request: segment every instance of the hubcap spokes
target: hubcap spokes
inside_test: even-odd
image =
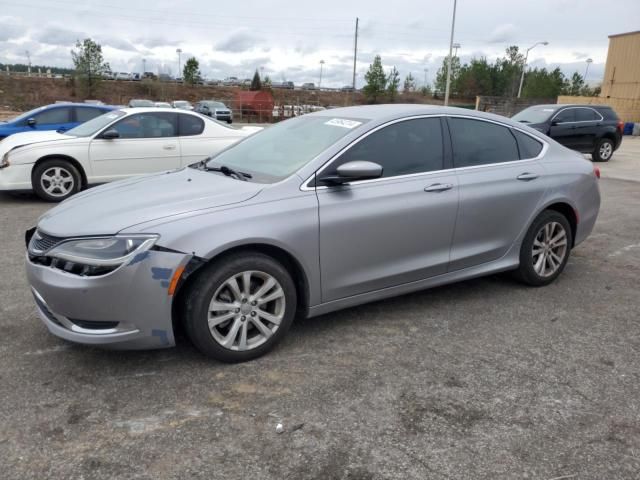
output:
[[[60,167],[53,167],[46,170],[42,175],[40,180],[42,188],[50,195],[57,197],[64,196],[71,192],[74,186],[74,178],[68,170]]]
[[[208,325],[213,338],[222,346],[231,350],[241,351],[253,349],[265,343],[277,330],[284,317],[286,304],[284,292],[279,282],[273,277],[265,272],[255,271],[246,271],[234,275],[223,282],[214,294],[209,306],[208,317]]]
[[[609,143],[604,143],[600,148],[600,157],[604,159],[608,159],[612,154],[613,149],[611,144]]]
[[[544,225],[540,230],[534,239],[532,253],[534,270],[539,275],[543,277],[548,277],[552,275],[559,269],[563,262],[567,251],[567,235],[563,226],[557,222],[551,222]]]

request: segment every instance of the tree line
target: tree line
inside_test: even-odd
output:
[[[513,97],[517,95],[521,75],[524,64],[524,57],[517,46],[509,46],[505,52],[505,56],[498,58],[491,64],[485,57],[471,59],[469,63],[461,64],[459,57],[453,56],[451,60],[451,95],[455,97],[470,98],[480,95]],[[592,89],[586,85],[583,76],[576,72],[567,78],[558,66],[551,70],[537,67],[526,71],[521,96],[527,98],[553,98],[559,95],[584,96],[594,96],[600,94],[600,86]],[[366,84],[362,90],[369,102],[375,103],[381,100],[394,101],[399,89],[399,74],[394,66],[388,75],[383,69],[381,57],[377,55],[365,75]],[[446,86],[446,81],[448,57],[444,57],[442,65],[437,72],[433,92],[430,85],[423,86],[420,90],[423,95],[443,96]],[[418,91],[414,77],[409,73],[405,78],[403,92]]]

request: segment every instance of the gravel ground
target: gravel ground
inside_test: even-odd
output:
[[[603,205],[595,231],[573,254],[564,274],[550,287],[534,289],[519,285],[504,275],[469,281],[380,302],[296,323],[281,346],[264,358],[242,365],[223,365],[203,358],[184,340],[175,349],[147,352],[113,352],[69,344],[50,335],[37,317],[23,273],[23,232],[49,206],[29,196],[0,195],[0,241],[6,254],[0,270],[0,396],[0,478],[5,479],[214,479],[516,479],[638,479],[640,470],[640,305],[640,183],[602,178]],[[614,171],[619,154],[605,168]],[[275,433],[280,421],[285,432]]]

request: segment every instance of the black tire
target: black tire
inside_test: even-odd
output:
[[[611,158],[615,149],[614,143],[612,139],[607,138],[603,138],[598,140],[592,153],[592,157],[593,161],[600,162],[608,162]]]
[[[63,159],[51,159],[38,164],[33,171],[32,176],[32,187],[37,196],[48,202],[59,202],[64,200],[81,190],[82,184],[82,178],[76,167],[68,161]],[[52,194],[46,191],[43,185],[43,175],[48,174],[51,170],[58,168],[61,173],[61,177],[66,183],[62,186],[67,190],[64,194],[62,190],[57,190],[61,194]]]
[[[228,119],[227,122],[228,124],[232,124],[232,119]]]
[[[514,275],[518,280],[528,285],[537,287],[547,285],[553,282],[563,271],[569,258],[573,240],[571,227],[566,217],[560,213],[552,210],[545,210],[536,218],[530,227],[522,243],[520,253],[520,264]],[[534,241],[546,224],[558,224],[562,227],[566,236],[566,247],[562,260],[556,270],[551,274],[547,276],[540,275],[534,268],[534,260],[533,255]]]
[[[264,254],[256,252],[244,252],[225,257],[207,266],[198,276],[185,293],[184,299],[183,320],[186,332],[190,340],[203,354],[225,363],[235,363],[247,361],[263,355],[269,351],[285,336],[293,321],[296,313],[297,299],[295,284],[286,268],[272,258]],[[272,277],[279,283],[284,293],[284,315],[279,325],[273,334],[263,343],[250,349],[241,351],[224,347],[214,337],[209,328],[208,320],[209,316],[209,305],[214,295],[231,276],[248,271],[263,272]],[[253,334],[258,333],[251,319],[247,314],[247,328],[253,328]]]

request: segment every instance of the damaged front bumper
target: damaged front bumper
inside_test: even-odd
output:
[[[180,252],[149,250],[141,258],[137,257],[108,274],[90,277],[73,274],[60,269],[32,262],[27,254],[26,263],[27,277],[32,289],[39,315],[52,334],[73,342],[122,349],[149,349],[171,347],[175,344],[172,322],[172,303],[176,289],[175,282],[181,281],[181,277],[192,256]]]

